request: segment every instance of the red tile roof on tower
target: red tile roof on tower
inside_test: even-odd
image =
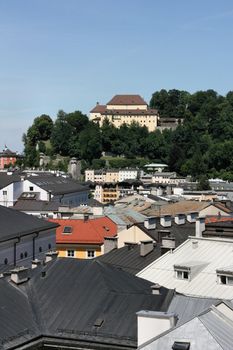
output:
[[[104,244],[104,237],[113,237],[117,235],[117,226],[112,220],[107,217],[100,217],[102,218],[88,219],[51,219],[48,221],[57,223],[61,226],[56,229],[56,243],[65,243],[88,244]]]
[[[90,112],[91,113],[102,113],[106,111],[106,105],[101,105],[97,104]]]
[[[147,104],[140,95],[116,95],[106,104],[109,105],[147,105]]]

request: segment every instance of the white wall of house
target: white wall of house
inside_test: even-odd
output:
[[[41,200],[49,200],[49,193],[40,187],[28,180],[26,180],[24,181],[23,192],[35,192],[40,194],[38,199]]]
[[[125,244],[125,242],[140,243],[140,241],[145,240],[151,239],[148,235],[144,233],[141,229],[134,225],[129,228],[130,229],[125,229],[119,232],[118,233],[118,248],[120,248],[124,246]]]
[[[23,182],[19,181],[20,182],[14,182],[5,187],[0,190],[0,205],[7,206],[5,207],[13,206],[16,201],[17,201],[18,197],[22,194],[23,190]]]
[[[138,172],[136,171],[138,170],[123,169],[121,170],[119,170],[119,182],[129,179],[137,179]]]

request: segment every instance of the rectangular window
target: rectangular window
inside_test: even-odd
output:
[[[29,188],[29,191],[33,191],[34,189],[33,185],[32,187],[31,185]]]
[[[187,271],[177,270],[176,273],[176,278],[179,279],[183,279],[188,280],[189,278],[189,272]]]
[[[87,250],[87,258],[94,258],[95,256],[95,251],[93,250]]]
[[[71,234],[72,232],[72,227],[70,226],[64,226],[63,231],[62,233],[65,234]]]
[[[74,257],[75,255],[75,251],[73,250],[67,250],[67,257]]]
[[[222,275],[218,275],[219,281],[220,284],[229,285],[233,285],[233,276]]]
[[[7,195],[7,191],[3,191],[3,196],[6,196]]]

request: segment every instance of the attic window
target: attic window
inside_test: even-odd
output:
[[[179,342],[175,341],[172,347],[172,350],[189,350],[190,348],[190,342]]]
[[[107,231],[111,230],[108,228],[110,227],[105,226],[102,227]]]
[[[178,279],[186,280],[190,280],[191,274],[190,276],[190,272],[191,272],[189,267],[180,266],[178,265],[174,265],[175,277]]]
[[[63,231],[62,233],[65,234],[71,234],[72,232],[72,227],[70,226],[64,226]]]
[[[233,273],[232,266],[228,267],[216,270],[218,281],[219,284],[228,285],[229,285],[233,286]]]

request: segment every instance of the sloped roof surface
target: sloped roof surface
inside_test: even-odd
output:
[[[42,188],[43,189],[48,192],[51,191],[51,193],[55,195],[68,193],[85,191],[89,190],[88,186],[82,184],[72,179],[68,178],[53,176],[49,175],[51,176],[31,176],[27,178],[27,180]]]
[[[21,236],[32,233],[38,231],[56,228],[57,224],[49,222],[45,220],[37,218],[27,214],[2,206],[0,206],[0,242],[16,237]]]
[[[116,95],[106,104],[109,105],[147,105],[147,104],[140,95]]]
[[[118,249],[114,249],[108,253],[95,258],[99,261],[110,264],[130,273],[135,274],[137,273],[152,262],[161,256],[161,249],[159,245],[155,246],[153,250],[145,256],[140,256],[140,245],[135,245],[131,247],[127,246]]]
[[[160,206],[162,207],[158,210],[154,209],[148,209],[143,212],[147,215],[153,216],[152,215],[156,216],[165,215],[170,215],[175,216],[176,214],[194,212],[198,212],[210,205],[210,203],[208,202],[190,201],[186,200],[182,200],[180,201],[175,203],[171,203],[166,205]]]
[[[51,222],[56,223],[60,225],[57,229],[56,236],[56,243],[82,243],[91,244],[95,243],[98,244],[103,244],[105,236],[115,237],[117,233],[117,225],[113,221],[106,217],[99,217],[101,218],[89,219],[85,221],[80,219],[50,219]],[[72,230],[71,234],[63,234],[64,228],[68,226]]]
[[[168,288],[176,288],[177,292],[192,296],[228,299],[233,299],[233,286],[218,283],[216,270],[222,269],[230,265],[231,263],[233,251],[233,241],[229,239],[203,238],[192,237],[186,241],[171,253],[169,252],[165,254],[143,270],[137,274],[138,276],[167,287]],[[194,261],[201,262],[203,266],[190,280],[177,279],[174,273],[174,265],[180,264],[184,267],[185,263],[189,264],[190,260]],[[194,247],[193,242],[197,242]]]
[[[46,211],[44,212],[51,211],[57,211],[60,205],[61,204],[53,201],[32,200],[23,199],[21,200],[19,200],[14,204],[13,209],[15,209],[21,211]]]
[[[5,326],[0,328],[0,338],[8,341],[12,339],[11,343],[7,343],[6,348],[12,348],[18,346],[28,339],[16,336],[25,331],[32,340],[38,332],[44,336],[56,337],[59,341],[63,338],[84,341],[90,341],[108,344],[110,350],[112,344],[121,344],[136,347],[137,329],[136,312],[142,309],[166,311],[173,295],[173,291],[161,287],[161,295],[152,295],[150,283],[125,272],[101,263],[91,260],[64,259],[60,258],[46,265],[32,270],[32,275],[29,281],[21,285],[12,287],[5,279],[0,280],[0,299],[5,308],[0,314],[0,323]],[[42,268],[46,276],[41,277]],[[10,289],[11,294],[7,293]]]
[[[10,175],[6,175],[8,174],[4,172],[0,172],[0,189],[4,188],[5,187],[14,182],[18,182],[22,180],[21,179],[20,176],[15,174]]]

